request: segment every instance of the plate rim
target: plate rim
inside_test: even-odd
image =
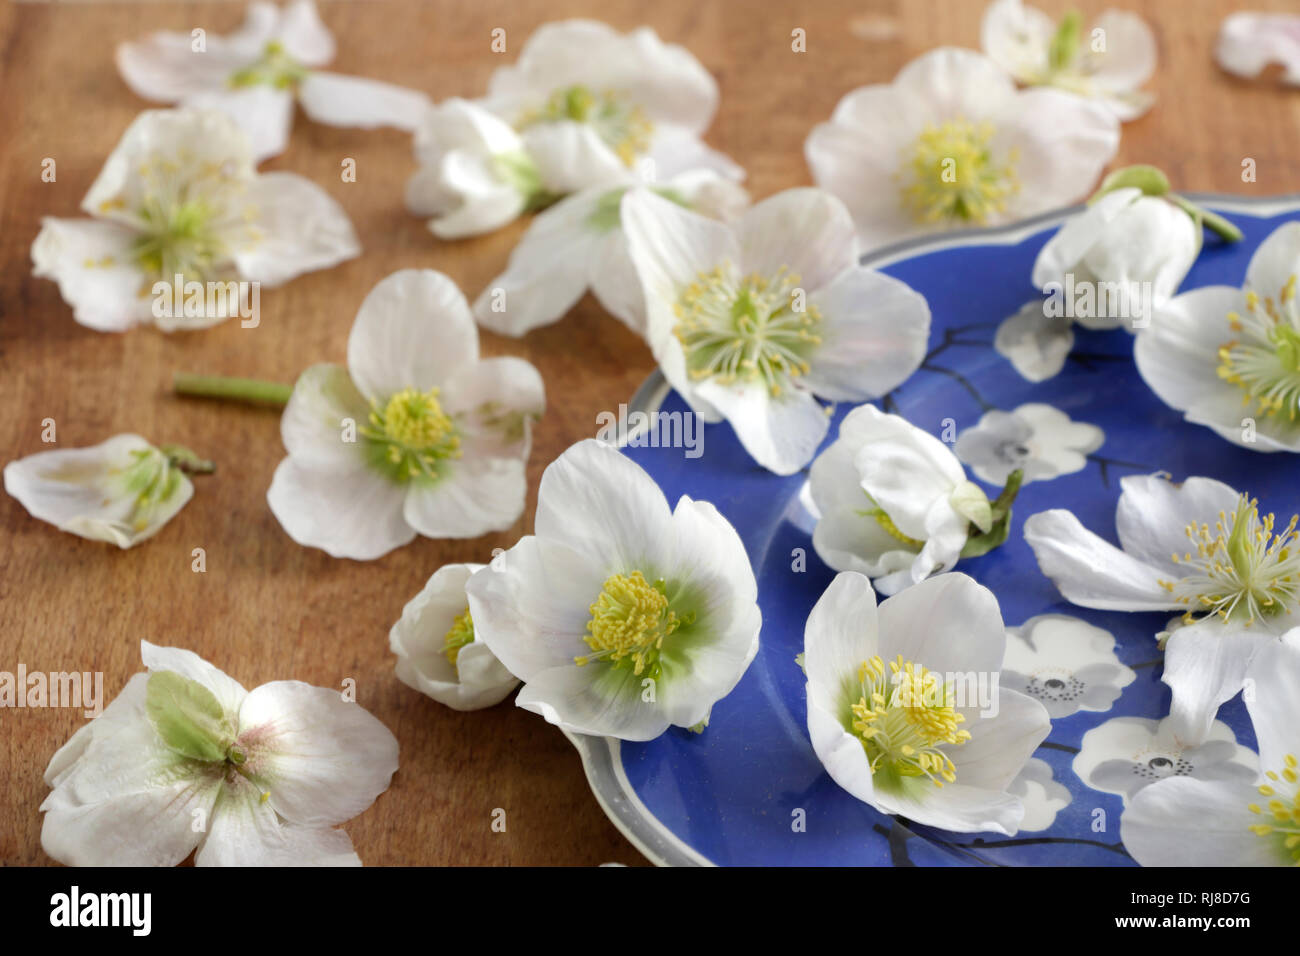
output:
[[[630,784],[621,762],[621,742],[616,738],[578,734],[562,730],[580,756],[588,785],[605,815],[641,854],[655,866],[718,866],[683,840],[647,808]],[[1086,204],[1079,203],[999,226],[969,228],[951,233],[934,233],[911,238],[876,249],[859,257],[859,264],[880,269],[923,253],[976,245],[1014,245],[1084,209]],[[1214,193],[1188,192],[1179,194],[1203,206],[1258,218],[1271,218],[1284,212],[1300,210],[1300,191],[1264,198]],[[641,384],[627,404],[627,411],[651,413],[659,408],[671,389],[658,367]],[[637,435],[635,430],[621,437],[620,449]]]

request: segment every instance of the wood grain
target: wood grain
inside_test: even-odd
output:
[[[30,518],[15,500],[0,497],[0,670],[102,670],[110,698],[139,667],[139,639],[191,648],[249,686],[286,677],[334,687],[353,677],[360,701],[390,727],[401,743],[401,767],[390,790],[347,828],[367,864],[592,864],[641,860],[602,814],[585,783],[577,756],[557,730],[508,703],[488,711],[459,715],[397,682],[386,634],[405,603],[444,562],[485,560],[531,528],[536,483],[544,466],[573,441],[595,433],[597,413],[625,401],[654,366],[645,346],[587,299],[560,323],[515,342],[484,335],[487,354],[519,354],[539,366],[547,385],[550,407],[536,434],[528,511],[512,531],[467,542],[418,541],[378,561],[356,564],[296,546],[280,529],[264,502],[272,471],[283,455],[276,412],[173,399],[167,385],[176,370],[291,380],[312,361],[341,361],[356,307],[375,282],[398,268],[432,267],[450,274],[472,298],[502,267],[524,224],[472,241],[441,243],[402,208],[403,184],[415,167],[406,135],[319,127],[299,115],[289,151],[264,167],[299,172],[325,187],[351,215],[365,248],[362,258],[266,293],[260,328],[243,330],[234,322],[198,333],[103,335],[77,326],[53,283],[30,277],[29,249],[43,215],[72,216],[106,156],[143,103],[120,82],[112,62],[114,44],[154,28],[228,30],[242,19],[242,3],[5,3],[0,11],[0,449],[4,461],[42,450],[41,420],[56,419],[60,446],[86,446],[123,431],[186,444],[218,462],[218,474],[197,480],[197,496],[156,539],[127,553],[60,533]],[[322,16],[340,40],[335,69],[424,89],[435,97],[474,96],[538,23],[593,13],[623,29],[649,23],[666,39],[687,45],[719,79],[723,99],[708,140],[746,166],[755,197],[810,182],[801,151],[806,134],[854,86],[889,80],[906,61],[938,44],[977,46],[982,3],[817,0],[729,3],[705,0],[503,2],[499,0],[321,0]],[[1156,109],[1125,127],[1118,164],[1149,161],[1164,168],[1180,189],[1269,195],[1300,189],[1300,91],[1232,80],[1210,58],[1216,27],[1234,5],[1226,0],[1131,0],[1157,31],[1160,50]],[[48,864],[40,845],[42,771],[52,753],[82,722],[79,710],[0,710],[0,863]],[[510,52],[503,58],[488,49],[493,27],[506,28]],[[340,162],[356,159],[358,182],[340,182]],[[191,549],[206,549],[207,573],[191,572]],[[57,183],[39,178],[45,156],[57,160]],[[795,26],[807,32],[807,53],[790,51]],[[1257,182],[1241,182],[1244,157],[1256,159]],[[490,829],[493,809],[507,810],[506,833]],[[1251,0],[1251,9],[1285,9],[1281,0]],[[1067,4],[1042,0],[1041,7],[1060,15]],[[1108,4],[1088,1],[1077,6],[1093,14]]]

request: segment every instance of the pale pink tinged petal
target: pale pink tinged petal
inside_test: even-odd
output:
[[[1293,85],[1300,85],[1300,18],[1293,14],[1243,13],[1232,13],[1222,22],[1216,43],[1215,57],[1221,67],[1232,74],[1248,78],[1255,78],[1270,64],[1277,63],[1283,67],[1283,81]]]
[[[294,0],[281,10],[276,30],[276,36],[284,46],[286,51],[291,57],[309,66],[318,67],[330,62],[335,57],[335,42],[331,33],[321,20],[313,0]]]
[[[321,188],[305,178],[289,173],[268,173],[257,177],[250,186],[248,197],[257,211],[256,227],[259,235],[255,242],[236,253],[235,260],[240,272],[246,279],[274,287],[304,273],[331,267],[359,255],[361,248],[351,223],[341,206]]]
[[[508,530],[518,522],[524,510],[527,487],[525,461],[517,459],[467,455],[447,465],[447,473],[434,484],[412,483],[407,492],[404,507],[405,521],[421,534],[433,538],[475,538],[490,532]]]
[[[696,393],[728,420],[741,443],[758,464],[778,475],[789,475],[798,472],[811,462],[828,431],[829,420],[822,405],[809,393],[800,388],[787,388],[774,397],[767,386],[761,382],[742,385],[724,385],[715,381],[707,381],[696,388]]]
[[[195,653],[187,649],[155,645],[141,640],[141,656],[145,667],[150,671],[167,671],[179,674],[202,685],[212,692],[226,714],[232,717],[237,713],[248,693],[240,683]]]
[[[348,369],[363,395],[380,400],[409,387],[424,391],[442,384],[478,358],[478,335],[474,320],[462,293],[450,278],[432,270],[405,269],[389,275],[373,288],[360,307],[348,340]]]
[[[1188,537],[1187,528],[1190,523],[1214,525],[1221,513],[1233,513],[1239,494],[1226,484],[1210,478],[1191,477],[1179,485],[1158,475],[1125,476],[1121,481],[1122,490],[1116,513],[1117,532],[1123,550],[1144,563],[1163,570],[1174,576],[1182,576],[1171,556],[1197,550]]]
[[[1276,641],[1277,637],[1257,624],[1253,629],[1242,629],[1212,618],[1176,629],[1167,641],[1162,679],[1171,689],[1170,717],[1176,734],[1187,743],[1199,744],[1206,739],[1220,706],[1241,691],[1248,667],[1256,652],[1266,643]]]
[[[1277,640],[1265,642],[1256,652],[1246,672],[1246,679],[1251,682],[1250,693],[1243,694],[1256,736],[1262,769],[1280,772],[1286,765],[1287,756],[1300,756],[1300,694],[1295,693],[1300,684],[1300,630],[1292,629]]]
[[[1277,299],[1286,283],[1293,282],[1300,269],[1300,222],[1291,221],[1283,224],[1273,231],[1253,254],[1247,272],[1245,286],[1257,292],[1261,299],[1268,298]]]
[[[957,781],[961,784],[994,791],[1006,791],[1033,753],[1051,731],[1051,720],[1043,704],[1027,695],[995,685],[986,685],[991,692],[991,700],[957,700],[968,720],[961,726],[971,732],[971,739],[963,744],[944,748],[956,767]],[[988,716],[978,716],[989,710],[996,711]]]
[[[769,279],[781,271],[795,278],[798,286],[810,294],[821,289],[846,270],[857,266],[857,247],[854,223],[845,205],[831,193],[819,189],[797,188],[786,190],[760,202],[746,212],[740,222],[741,260],[738,264],[742,274],[757,274]]]
[[[810,710],[815,706],[830,714],[837,714],[855,701],[844,697],[843,691],[846,684],[856,686],[858,670],[862,664],[879,653],[879,624],[875,593],[867,576],[854,572],[839,573],[814,606],[807,619],[804,635],[804,666],[808,679],[808,697]]]
[[[887,599],[879,607],[879,655],[888,662],[900,655],[905,659],[942,674],[996,674],[1000,672],[1006,642],[1005,629],[997,600],[993,593],[963,573],[947,573],[926,579]]]
[[[563,544],[592,559],[611,573],[629,573],[634,570],[663,573],[670,566],[672,549],[670,508],[661,490],[645,471],[610,445],[589,438],[570,447],[544,471],[539,490],[535,527],[537,536]]]
[[[246,697],[239,711],[240,740],[247,745],[248,760],[242,769],[269,797],[270,806],[284,819],[308,827],[329,827],[346,821],[366,810],[387,788],[398,767],[398,743],[392,733],[372,714],[337,690],[311,686],[298,681],[276,681],[259,686]]]
[[[276,469],[267,497],[271,510],[288,535],[299,544],[322,549],[332,556],[371,561],[410,542],[417,534],[402,515],[407,489],[363,465],[350,470],[321,469],[285,458]]]
[[[1236,782],[1203,780],[1189,777],[1171,777],[1142,788],[1130,801],[1121,818],[1120,836],[1127,851],[1144,867],[1183,866],[1284,866],[1294,862],[1278,840],[1262,838],[1248,829],[1262,820],[1246,808],[1260,799],[1253,786]]]
[[[1060,508],[1031,515],[1024,524],[1024,535],[1034,552],[1043,573],[1051,579],[1066,599],[1077,605],[1105,610],[1148,611],[1181,609],[1160,584],[1162,576],[1157,569],[1136,559],[1083,527],[1073,514]]]
[[[298,92],[299,101],[307,115],[315,121],[335,126],[369,129],[384,126],[411,132],[417,129],[433,105],[424,93],[399,86],[370,79],[323,72],[311,72],[300,85]]]
[[[195,109],[216,110],[234,120],[247,136],[254,161],[259,162],[284,152],[288,145],[293,122],[294,100],[292,91],[265,85],[257,85],[252,87],[224,88],[194,93],[186,98],[184,105]]]
[[[363,461],[363,439],[357,435],[357,430],[366,427],[370,408],[343,367],[335,365],[312,365],[303,372],[296,383],[281,420],[281,438],[291,457],[305,466],[324,468],[353,468]]]
[[[1011,218],[1022,217],[1071,203],[1088,195],[1105,167],[1115,155],[1119,142],[1119,121],[1106,106],[1065,92],[1044,88],[1036,88],[1019,93],[1014,104],[1001,119],[994,143],[1003,150],[1016,150],[1015,169],[1020,188],[1008,203],[1007,215]]]
[[[149,294],[150,283],[135,261],[132,249],[137,234],[123,226],[107,221],[46,218],[31,250],[35,277],[54,279],[65,302],[72,306],[74,320],[97,331],[124,331],[139,323],[151,322],[153,297]]]
[[[264,801],[257,787],[239,775],[232,775],[214,809],[212,826],[195,859],[196,866],[273,866],[277,867],[298,866],[325,867],[362,865],[347,834],[341,830],[307,827],[281,821],[268,801]]]
[[[882,395],[903,382],[915,371],[924,357],[930,329],[930,310],[924,297],[899,280],[865,268],[852,267],[810,296],[808,302],[820,311],[822,319],[815,331],[822,340],[811,361],[812,368],[802,381],[817,395],[837,401],[861,402]]]

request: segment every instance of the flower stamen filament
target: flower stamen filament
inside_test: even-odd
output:
[[[680,617],[670,609],[666,584],[662,578],[649,583],[640,570],[626,574],[613,574],[605,580],[601,593],[589,608],[591,619],[586,626],[587,634],[583,639],[593,653],[575,657],[577,666],[585,666],[594,661],[605,661],[614,666],[631,667],[634,674],[657,679],[661,673],[659,658],[665,640],[682,626],[693,622],[693,613]]]
[[[396,482],[415,480],[434,481],[442,478],[448,460],[460,458],[462,453],[460,433],[451,416],[444,412],[439,401],[440,390],[436,387],[424,392],[409,387],[390,396],[382,408],[377,401],[372,399],[368,424],[357,430],[369,444],[372,463]]]
[[[996,130],[990,123],[975,124],[963,118],[956,118],[937,126],[927,125],[912,146],[902,170],[902,201],[918,222],[931,224],[946,223],[983,224],[994,215],[1005,211],[1008,199],[1019,191],[1020,185],[1016,173],[1018,154],[1013,150],[1003,157],[995,157],[991,144]]]
[[[1282,771],[1267,771],[1265,775],[1270,782],[1259,785],[1258,792],[1268,800],[1264,806],[1254,803],[1248,805],[1248,811],[1266,818],[1271,818],[1271,822],[1250,825],[1249,829],[1258,836],[1278,839],[1284,852],[1292,859],[1294,865],[1300,866],[1300,791],[1297,787],[1298,775],[1298,762],[1295,754],[1286,754]],[[1286,791],[1290,794],[1284,799],[1278,790]]]

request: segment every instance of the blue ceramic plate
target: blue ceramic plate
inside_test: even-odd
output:
[[[1053,713],[1052,731],[1017,784],[1027,806],[1026,827],[1014,837],[908,828],[853,798],[828,778],[811,747],[806,728],[805,677],[796,663],[807,615],[835,574],[816,557],[803,491],[808,473],[782,478],[755,466],[726,424],[704,427],[703,456],[688,459],[681,448],[625,447],[674,501],[683,494],[713,502],[741,533],[756,574],[763,619],[761,650],[737,688],[714,708],[709,728],[700,735],[674,729],[648,744],[575,736],[595,795],[615,823],[652,862],[677,865],[1134,865],[1118,838],[1125,796],[1167,774],[1249,773],[1255,741],[1239,698],[1222,708],[1212,741],[1188,750],[1159,725],[1170,703],[1153,635],[1165,627],[1169,615],[1093,611],[1068,605],[1040,571],[1021,532],[1027,515],[1062,506],[1112,541],[1119,480],[1123,475],[1167,471],[1178,481],[1190,475],[1211,476],[1259,497],[1262,511],[1299,511],[1300,461],[1295,456],[1257,454],[1233,446],[1164,405],[1145,385],[1132,362],[1132,337],[1127,331],[1091,332],[1076,327],[1075,346],[1060,375],[1038,384],[1028,382],[991,346],[998,324],[1037,294],[1029,279],[1035,255],[1071,210],[1008,227],[913,241],[866,257],[864,262],[906,282],[926,297],[934,314],[929,356],[921,369],[886,400],[887,409],[940,436],[948,418],[959,433],[977,425],[984,411],[1042,402],[1104,431],[1104,441],[1080,471],[1025,485],[1016,503],[1009,540],[1001,549],[957,566],[996,593],[1009,628],[1041,615],[1063,615],[1009,637],[1026,685]],[[1283,221],[1300,218],[1300,198],[1255,201],[1203,195],[1194,199],[1232,218],[1246,235],[1232,247],[1211,239],[1181,288],[1241,283],[1254,250]],[[632,408],[686,411],[683,403],[656,374],[637,395]],[[836,407],[828,443],[850,407]]]

